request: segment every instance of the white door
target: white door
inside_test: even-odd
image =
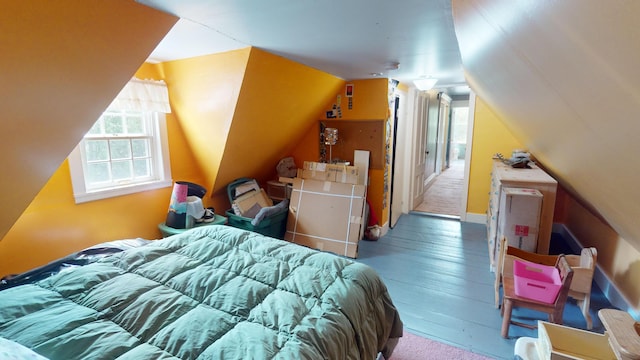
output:
[[[439,172],[437,165],[437,158],[439,151],[438,146],[439,120],[439,107],[438,92],[430,91],[427,96],[429,101],[426,107],[426,147],[425,152],[426,156],[425,169],[425,182],[423,183],[423,187],[428,187],[430,181],[432,181]]]
[[[449,128],[449,115],[451,98],[443,93],[439,93],[439,99],[438,128],[437,141],[437,149],[436,170],[436,174],[440,174],[447,166],[446,156],[447,152],[446,150]]]
[[[415,138],[413,170],[414,178],[412,182],[412,203],[409,209],[413,209],[423,201],[425,186],[425,171],[427,159],[427,115],[429,99],[426,93],[417,92],[414,104],[414,122]]]

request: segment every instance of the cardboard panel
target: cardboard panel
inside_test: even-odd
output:
[[[362,150],[354,150],[354,165],[357,169],[358,173],[358,184],[369,185],[369,179],[368,174],[370,158],[370,151]]]
[[[343,243],[315,237],[313,236],[301,234],[297,234],[295,242],[297,244],[322,251],[325,251],[340,255],[346,256],[350,258],[357,258],[358,243]]]
[[[322,181],[333,181],[335,178],[335,174],[329,173],[331,172],[321,171],[301,169],[298,169],[297,177],[302,179],[306,179]],[[333,179],[332,177],[333,174]]]
[[[308,179],[294,178],[285,239],[299,244],[353,258],[357,257],[357,244],[362,235],[361,225],[364,220],[363,216],[364,212],[366,188],[364,185],[348,184]]]
[[[359,171],[358,167],[336,164],[331,164],[316,162],[305,161],[302,169],[298,169],[298,177],[305,179],[310,179],[351,184],[358,184],[365,185],[365,182],[360,183]]]
[[[506,187],[502,189],[500,204],[500,213],[498,221],[499,237],[505,236],[508,240],[508,245],[516,247],[526,251],[532,252],[536,252],[539,227],[540,215],[543,197],[541,193],[536,189],[514,188]]]
[[[265,189],[260,189],[260,191],[252,191],[244,194],[234,200],[234,206],[235,204],[240,212],[241,213],[237,215],[253,218],[261,208],[273,206],[273,203],[264,190]]]

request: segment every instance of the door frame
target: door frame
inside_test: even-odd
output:
[[[471,90],[469,96],[468,106],[469,110],[467,128],[467,141],[465,151],[465,164],[464,173],[463,190],[461,198],[461,204],[460,221],[463,222],[467,220],[467,209],[469,190],[470,169],[472,157],[473,139],[473,135],[475,115],[476,97],[475,93]]]
[[[398,211],[397,206],[395,203],[396,198],[395,193],[395,187],[397,160],[397,149],[398,131],[400,114],[400,95],[396,94],[394,97],[393,124],[392,123],[393,133],[391,155],[391,181],[390,188],[389,227],[393,228],[399,217],[399,215],[395,215]]]
[[[447,94],[440,92],[437,96],[438,101],[437,130],[436,138],[437,138],[436,162],[435,175],[437,176],[448,167],[447,154],[447,139],[449,135],[449,124],[451,103],[452,99]]]
[[[415,174],[415,152],[420,136],[417,131],[420,127],[419,104],[417,100],[420,93],[413,87],[409,89],[407,99],[401,107],[406,114],[411,114],[411,119],[407,119],[405,127],[400,124],[399,131],[404,133],[405,139],[411,140],[404,142],[408,145],[401,149],[398,154],[402,154],[404,161],[400,161],[404,166],[405,171],[400,170],[396,172],[394,181],[396,182],[396,193],[402,193],[395,196],[402,196],[402,213],[409,213],[417,206],[414,202]],[[467,144],[465,151],[465,162],[463,192],[461,198],[461,206],[460,221],[463,222],[467,220],[467,204],[469,192],[469,181],[473,142],[473,130],[474,126],[476,97],[475,93],[471,91],[469,97],[469,114]]]
[[[412,102],[409,110],[412,115],[411,123],[411,127],[407,129],[407,134],[411,139],[411,148],[407,149],[409,153],[410,163],[408,167],[409,171],[409,185],[405,191],[409,200],[405,208],[403,208],[403,212],[408,212],[417,206],[416,201],[420,201],[424,192],[424,184],[426,180],[425,174],[427,157],[427,149],[426,147],[428,110],[430,99],[428,93],[418,91],[413,87],[410,96]],[[421,179],[416,178],[422,174]]]

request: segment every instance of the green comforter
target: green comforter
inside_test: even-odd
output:
[[[0,336],[15,341],[51,359],[375,359],[378,352],[391,350],[387,343],[402,335],[402,324],[383,283],[372,268],[341,257],[226,226],[207,226],[106,257],[98,262],[67,271],[33,284],[20,286],[0,291]]]

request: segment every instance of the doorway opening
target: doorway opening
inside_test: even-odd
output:
[[[446,140],[442,150],[445,156],[441,171],[426,184],[422,201],[415,207],[414,211],[435,216],[455,218],[459,219],[462,212],[467,210],[462,208],[462,199],[464,188],[465,154],[468,141],[469,101],[457,101],[453,100],[446,121],[446,126],[440,126],[438,130]]]

